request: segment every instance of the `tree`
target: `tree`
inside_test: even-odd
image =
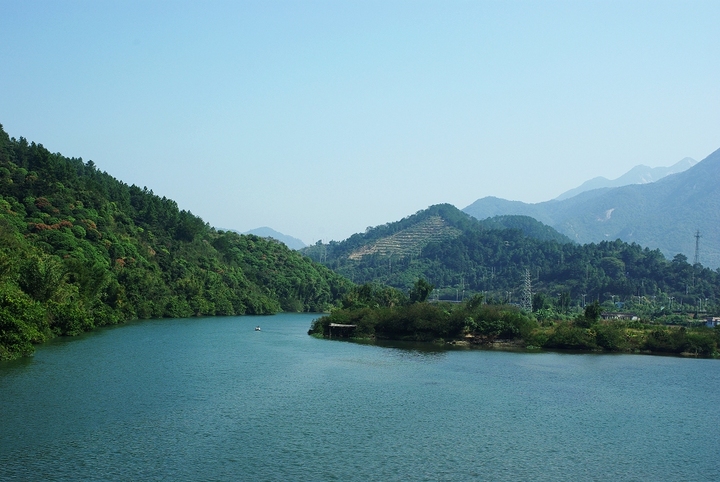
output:
[[[590,324],[597,322],[600,318],[602,310],[598,301],[596,300],[591,304],[587,305],[585,309],[584,316],[587,322]]]
[[[548,309],[552,307],[551,301],[546,294],[542,293],[534,293],[532,301],[532,311],[535,312],[539,310]]]
[[[410,299],[411,303],[419,303],[424,302],[433,290],[434,286],[426,281],[426,280],[420,277],[410,292]]]

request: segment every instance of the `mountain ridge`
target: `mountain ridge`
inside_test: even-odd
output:
[[[637,165],[621,176],[612,180],[599,176],[589,180],[577,187],[569,190],[554,198],[559,201],[573,197],[583,192],[596,189],[620,187],[632,184],[643,184],[655,182],[669,175],[685,171],[698,163],[694,159],[687,157],[670,166],[666,167],[657,167],[653,168],[645,165]]]
[[[604,188],[585,192],[564,200],[553,200],[532,204],[487,197],[479,199],[462,210],[478,219],[483,219],[500,214],[527,215],[539,220],[580,243],[618,239],[660,249],[666,257],[671,258],[679,253],[693,260],[695,249],[695,232],[701,231],[700,263],[717,269],[720,265],[720,148],[690,168],[682,172],[667,176],[653,183],[628,185],[615,188]]]
[[[307,246],[302,240],[286,234],[277,231],[269,227],[264,226],[241,233],[235,230],[230,230],[242,234],[248,235],[250,234],[265,238],[271,238],[279,241],[283,243],[291,249],[295,250],[299,250]]]

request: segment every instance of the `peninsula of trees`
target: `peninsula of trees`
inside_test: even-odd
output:
[[[421,279],[417,282],[408,295],[394,288],[372,284],[354,287],[343,298],[342,307],[314,321],[309,331],[310,335],[333,337],[348,337],[358,339],[395,340],[450,343],[457,345],[494,346],[529,349],[558,349],[592,351],[657,353],[712,357],[719,356],[720,328],[709,328],[700,323],[684,323],[680,325],[655,324],[641,319],[601,320],[602,309],[597,300],[571,316],[556,316],[551,319],[540,320],[531,313],[512,305],[484,300],[483,295],[476,295],[462,303],[428,302],[426,297],[432,292],[433,286]]]
[[[349,281],[278,242],[214,229],[188,211],[181,210],[174,201],[154,194],[151,190],[128,185],[99,170],[93,162],[52,153],[41,145],[9,137],[0,125],[0,359],[8,359],[32,353],[33,345],[58,335],[72,335],[100,326],[137,318],[181,317],[215,315],[269,314],[281,311],[327,311],[351,285]]]

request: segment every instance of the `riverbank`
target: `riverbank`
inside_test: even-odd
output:
[[[517,308],[500,305],[484,305],[480,307],[459,307],[454,309],[436,305],[419,303],[403,307],[364,308],[356,310],[338,310],[314,321],[309,331],[312,335],[330,338],[361,338],[381,340],[424,342],[460,346],[521,350],[535,349],[598,353],[637,353],[715,358],[720,356],[720,329],[642,323],[638,321],[576,319],[571,321],[554,321],[539,323],[531,315],[520,312]],[[331,332],[331,324],[345,328]]]

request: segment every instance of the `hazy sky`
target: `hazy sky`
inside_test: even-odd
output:
[[[618,177],[635,165],[668,166],[689,155],[699,161],[720,146],[720,1],[421,2],[417,1],[239,2],[0,0],[0,122],[9,135],[41,143],[51,151],[92,161],[118,179],[168,197],[216,227],[247,230],[265,225],[306,241],[342,239],[367,227],[394,221],[436,203],[449,202],[462,209],[479,198],[490,195],[533,203],[550,199],[594,176]]]

